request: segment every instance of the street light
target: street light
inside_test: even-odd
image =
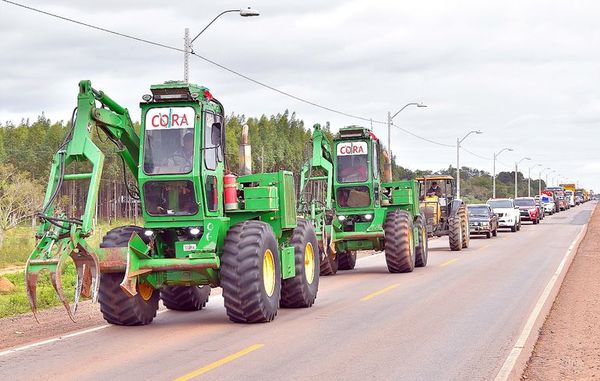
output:
[[[541,176],[544,171],[552,169],[549,167],[548,167],[544,169],[541,169],[539,173],[538,186],[538,194],[541,194]],[[547,173],[546,176],[546,186],[548,186],[547,179]]]
[[[493,158],[493,187],[492,198],[496,198],[496,171],[495,167],[496,159],[502,152],[507,151],[513,151],[513,149],[511,148],[503,148],[503,149],[498,152],[499,153],[494,153]]]
[[[422,103],[410,102],[412,103],[408,103],[393,115],[392,116],[390,112],[388,112],[388,151],[390,159],[390,163],[392,161],[391,140],[391,127],[393,119],[394,118],[401,112],[406,108],[410,106],[415,106],[420,108],[422,107],[426,107],[428,106]]]
[[[513,197],[517,198],[518,196],[518,188],[517,190],[518,182],[518,175],[517,177],[518,169],[518,164],[525,160],[531,160],[531,158],[527,157],[525,157],[523,158],[517,162],[515,162],[515,185],[514,183],[515,196]]]
[[[460,200],[460,167],[459,160],[460,144],[470,135],[474,133],[477,134],[482,134],[482,131],[478,130],[473,130],[468,133],[461,139],[457,138],[457,162],[456,177],[457,189],[456,198]]]
[[[552,186],[553,181],[550,181],[552,182],[548,183],[548,172],[546,175],[546,184],[551,184],[549,185]],[[551,175],[556,172],[556,170],[552,170],[549,172]],[[549,167],[548,169],[550,169]]]
[[[261,15],[259,12],[249,7],[246,9],[236,9],[226,10],[217,15],[211,22],[207,25],[191,40],[189,40],[189,28],[185,28],[184,41],[184,81],[187,83],[189,79],[189,56],[193,51],[192,45],[195,40],[211,25],[220,17],[226,13],[230,13],[237,12],[240,16],[245,17],[252,17]]]
[[[529,168],[528,175],[528,197],[531,197],[531,169],[535,168],[539,166],[542,166],[542,164],[537,164]]]

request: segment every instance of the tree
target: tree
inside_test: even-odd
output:
[[[1,247],[7,231],[15,227],[20,223],[25,220],[32,217],[33,213],[40,208],[43,195],[40,185],[32,181],[25,173],[16,171],[14,167],[10,165],[0,164],[0,247]]]

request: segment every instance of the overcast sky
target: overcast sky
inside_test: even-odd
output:
[[[424,102],[428,108],[408,107],[393,120],[413,133],[450,145],[471,130],[480,129],[485,133],[471,136],[462,144],[469,150],[486,157],[507,146],[515,150],[501,154],[496,170],[513,170],[515,161],[531,156],[519,169],[541,164],[580,184],[600,191],[600,131],[600,43],[599,1],[317,1],[174,1],[112,1],[93,2],[23,0],[25,4],[114,30],[171,45],[182,46],[185,26],[197,33],[221,10],[250,6],[260,11],[260,17],[242,18],[234,13],[223,16],[194,43],[195,52],[275,87],[325,106],[376,120],[385,120],[388,111],[395,113],[407,102]],[[87,79],[129,109],[133,118],[139,120],[138,102],[151,84],[183,78],[183,54],[118,37],[34,13],[0,2],[0,121],[19,121],[24,117],[34,118],[42,112],[53,120],[68,119],[76,100],[78,80]],[[229,112],[254,116],[292,110],[308,125],[330,121],[334,130],[345,125],[366,123],[310,106],[268,90],[192,57],[190,81],[208,86]],[[432,145],[396,129],[392,130],[392,148],[401,165],[414,169],[438,169],[456,164],[456,148]],[[461,164],[492,171],[492,162],[461,152]],[[374,124],[374,131],[387,144],[386,126]],[[536,178],[539,167],[531,175]]]

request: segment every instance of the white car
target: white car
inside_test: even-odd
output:
[[[551,215],[555,213],[556,211],[556,204],[553,199],[549,196],[545,195],[542,195],[540,199],[546,214]]]
[[[486,202],[498,216],[499,226],[501,228],[510,228],[513,233],[521,229],[521,224],[520,209],[514,204],[514,200],[510,198],[497,198],[495,199],[490,199]]]

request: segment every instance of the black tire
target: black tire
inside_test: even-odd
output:
[[[139,291],[135,296],[131,297],[121,289],[120,284],[124,277],[124,273],[107,273],[101,274],[99,287],[98,300],[103,317],[110,324],[130,326],[141,325],[145,325],[151,323],[158,309],[159,292],[146,288],[144,298]],[[141,237],[145,238],[143,234],[143,228],[135,226],[123,226],[111,230],[104,236],[100,248],[126,247],[130,238],[133,233],[137,233]],[[146,294],[151,290],[150,295]]]
[[[418,239],[418,243],[415,249],[415,267],[424,267],[427,265],[428,257],[428,242],[426,226],[422,217],[423,216],[418,216],[415,221],[416,227],[419,233]]]
[[[459,214],[451,216],[448,223],[449,227],[449,231],[448,235],[449,239],[449,244],[451,251],[462,251],[462,240],[463,242],[462,236],[463,232],[462,227],[462,223]]]
[[[394,273],[400,273],[413,272],[415,265],[415,252],[413,232],[413,226],[412,219],[406,211],[396,210],[387,213],[384,225],[384,235],[385,241],[384,245],[386,261],[389,272]]]
[[[511,227],[511,232],[516,232],[517,230],[517,223],[515,222],[516,223],[512,226]]]
[[[317,240],[313,227],[307,220],[299,219],[297,225],[292,234],[290,242],[294,247],[295,255],[295,276],[282,281],[280,306],[288,308],[306,308],[312,306],[317,296],[319,280],[319,257],[320,257]],[[309,262],[312,266],[308,269],[305,264],[307,259],[306,255],[310,256]],[[310,251],[307,255],[307,250],[310,246]]]
[[[185,311],[197,311],[202,309],[208,301],[211,290],[210,286],[207,285],[203,286],[166,286],[160,289],[160,297],[165,307],[172,310]]]
[[[337,254],[331,253],[329,255],[325,256],[325,258],[320,261],[320,276],[326,276],[334,275],[337,273],[339,266],[338,258]]]
[[[492,234],[495,238],[496,237],[498,233],[498,227],[497,227],[493,230]]]
[[[339,252],[335,255],[338,259],[338,270],[351,270],[355,268],[356,261],[357,257],[356,251],[349,251],[345,252]]]
[[[462,236],[462,248],[468,248],[470,243],[469,223],[467,209],[466,211],[466,206],[463,205],[459,210],[459,214],[462,222],[462,227],[463,231]]]
[[[278,245],[271,227],[265,222],[254,220],[249,220],[236,224],[230,228],[225,238],[221,260],[221,283],[226,311],[231,321],[241,323],[258,323],[271,321],[276,317],[281,295],[281,275]],[[269,262],[272,268],[271,274],[262,271]],[[269,279],[274,274],[271,285],[267,286],[271,289],[266,289]]]
[[[517,231],[520,231],[521,229],[521,223],[520,221],[517,225]]]
[[[486,238],[489,239],[491,239],[492,235],[492,232],[487,232],[486,234]]]

